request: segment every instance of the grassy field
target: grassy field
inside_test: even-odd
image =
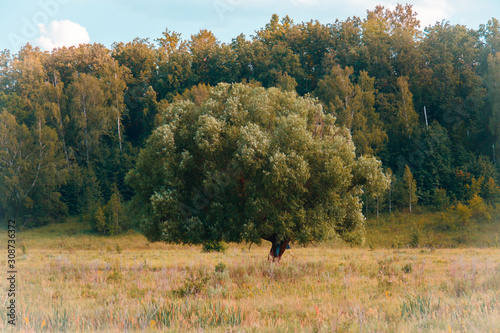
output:
[[[398,213],[392,214],[383,214],[378,218],[372,217],[366,222],[367,234],[366,245],[376,248],[392,248],[405,247],[409,245],[414,237],[418,237],[418,242],[420,247],[434,248],[478,248],[493,247],[500,248],[500,219],[493,219],[488,222],[471,220],[463,224],[447,223],[443,221],[443,212],[424,212],[413,214]],[[489,211],[492,217],[500,216],[500,207]]]
[[[136,231],[113,237],[96,236],[75,221],[18,233],[17,330],[29,332],[66,332],[207,331],[291,332],[295,331],[348,332],[500,332],[500,249],[493,244],[485,244],[483,248],[475,247],[436,249],[430,247],[390,249],[395,240],[391,229],[411,229],[406,224],[398,227],[395,221],[383,222],[368,222],[368,240],[373,247],[352,248],[339,244],[320,244],[304,248],[292,245],[292,249],[286,252],[280,264],[267,262],[268,243],[261,246],[230,245],[225,253],[202,253],[200,247],[176,246],[148,242]],[[432,227],[423,225],[420,236],[423,243],[432,241]],[[491,225],[486,239],[493,239],[499,225]],[[0,331],[9,331],[5,314],[0,321]],[[443,246],[454,239],[454,234],[441,238]],[[400,241],[402,248],[411,234],[405,231]],[[481,238],[469,234],[471,243]],[[5,291],[5,278],[1,284]],[[5,268],[5,258],[1,263]]]

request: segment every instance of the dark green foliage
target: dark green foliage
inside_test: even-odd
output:
[[[435,121],[427,128],[419,129],[415,134],[414,139],[410,143],[411,151],[409,158],[415,178],[419,187],[420,198],[423,204],[433,204],[431,201],[434,194],[434,189],[438,187],[446,189],[450,189],[451,181],[453,174],[453,158],[451,148],[451,143],[445,128]]]
[[[434,191],[432,199],[432,204],[435,208],[438,211],[446,209],[450,204],[450,200],[445,189],[441,188],[435,188]]]
[[[334,118],[323,113],[321,106],[313,99],[300,97],[294,92],[284,92],[275,88],[267,89],[240,84],[220,84],[210,90],[205,99],[198,105],[189,100],[178,100],[162,112],[160,125],[153,133],[138,158],[136,166],[127,176],[127,183],[136,190],[135,205],[142,209],[143,229],[149,240],[175,243],[204,244],[207,249],[221,241],[232,242],[260,242],[263,238],[277,245],[283,241],[296,240],[303,245],[315,240],[339,236],[348,242],[361,243],[365,237],[359,197],[363,190],[373,196],[385,192],[389,183],[376,159],[363,156],[357,159],[348,132],[334,125]]]

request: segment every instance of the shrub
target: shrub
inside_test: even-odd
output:
[[[198,294],[205,290],[210,277],[203,269],[200,269],[196,272],[190,271],[186,277],[182,286],[177,290],[174,293],[181,297]]]
[[[412,263],[407,263],[403,266],[402,271],[407,274],[408,274],[412,272],[413,268],[413,267]]]
[[[224,253],[227,249],[227,245],[225,242],[219,241],[211,241],[203,244],[202,252],[220,252]]]
[[[473,218],[479,221],[483,221],[486,222],[491,220],[491,215],[489,214],[488,207],[484,201],[480,196],[476,195],[474,195],[468,202],[468,206],[470,209],[472,218]]]
[[[436,210],[438,211],[442,210],[446,208],[450,205],[450,201],[448,196],[446,190],[441,188],[436,188],[435,187],[434,192],[432,199],[432,203]]]
[[[456,226],[462,226],[460,227],[466,226],[469,222],[469,221],[472,216],[472,210],[467,206],[461,203],[459,203],[455,206],[451,207],[448,211],[449,218],[453,221],[453,225]]]
[[[420,228],[414,227],[411,232],[410,235],[410,239],[409,243],[410,247],[415,248],[419,247],[421,232]]]
[[[456,227],[454,221],[452,211],[451,213],[449,209],[447,212],[443,212],[439,213],[439,222],[434,228],[435,230],[440,231],[449,231]]]
[[[215,266],[215,272],[223,273],[225,271],[226,267],[227,266],[223,263],[221,262]]]
[[[399,249],[401,246],[401,244],[398,237],[399,236],[395,236],[393,241],[392,248]]]

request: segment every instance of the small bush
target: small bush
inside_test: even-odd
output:
[[[454,207],[452,207],[452,212],[454,213],[456,221],[462,226],[469,224],[469,220],[472,216],[472,212],[470,208],[465,205],[461,204],[463,203],[459,203]]]
[[[205,252],[219,252],[224,253],[227,249],[227,245],[225,242],[219,241],[209,241],[211,242],[204,243],[203,246],[202,251]]]
[[[449,210],[448,212],[443,212],[439,213],[439,217],[438,219],[439,223],[435,225],[434,229],[438,231],[445,231],[443,232],[449,231],[455,228],[456,227],[454,221],[452,214]]]
[[[175,292],[178,296],[183,297],[192,295],[196,295],[200,293],[206,289],[209,277],[204,270],[200,269],[197,273],[190,271],[184,281],[183,285]]]
[[[226,267],[227,266],[223,263],[221,262],[215,266],[215,272],[222,273],[225,271]]]
[[[468,202],[468,207],[470,208],[471,212],[471,216],[476,220],[484,222],[489,222],[491,219],[491,214],[490,216],[488,207],[484,201],[480,196],[476,195],[474,195]]]
[[[436,210],[438,211],[442,210],[446,208],[450,205],[450,201],[448,196],[446,190],[441,188],[436,188],[435,187],[434,192],[432,199],[432,203]]]
[[[420,241],[421,231],[419,228],[415,227],[414,227],[411,232],[410,235],[410,239],[409,243],[410,247],[415,248],[419,247]]]
[[[402,271],[407,274],[408,274],[412,272],[413,268],[413,267],[412,263],[407,263],[403,266]]]
[[[396,236],[395,235],[394,240],[392,244],[392,248],[399,249],[401,246],[401,244],[398,237]]]
[[[472,210],[468,206],[461,203],[459,203],[455,206],[450,207],[446,213],[441,214],[441,225],[437,228],[443,231],[448,231],[453,229],[460,228],[464,227],[468,225],[472,216]]]

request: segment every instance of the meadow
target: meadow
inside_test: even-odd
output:
[[[397,223],[368,225],[368,245],[360,248],[346,246],[340,243],[317,244],[304,248],[293,244],[279,264],[267,262],[268,244],[257,245],[230,244],[224,253],[202,253],[201,247],[151,243],[135,231],[112,237],[93,234],[89,227],[72,221],[17,233],[18,294],[16,298],[18,315],[16,332],[142,332],[158,331],[311,332],[500,332],[500,249],[492,241],[483,247],[465,245],[455,248],[436,248],[431,246],[407,247],[402,240],[400,246],[383,246],[382,241],[395,243],[390,229],[401,230]],[[420,241],[436,241],[424,225],[421,230]],[[499,227],[496,223],[484,227],[492,240]],[[11,331],[4,314],[0,322],[0,331]],[[441,241],[445,245],[456,237],[451,235],[449,241],[445,236]],[[0,262],[5,267],[6,259]]]

